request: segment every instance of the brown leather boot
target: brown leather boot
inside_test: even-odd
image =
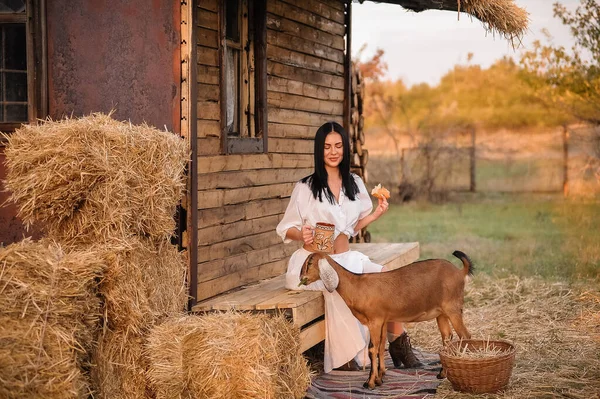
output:
[[[392,358],[395,367],[400,368],[404,364],[405,368],[414,368],[424,366],[416,357],[412,351],[410,339],[405,331],[395,340],[389,344],[389,352]]]

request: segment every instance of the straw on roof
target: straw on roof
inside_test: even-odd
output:
[[[383,1],[377,0],[379,2],[398,4],[405,8],[416,12],[420,12],[426,10],[437,10],[462,11],[474,16],[482,22],[486,30],[495,34],[498,33],[513,43],[520,40],[526,31],[529,23],[529,15],[526,10],[516,5],[514,0],[386,0]]]
[[[97,284],[105,265],[94,251],[66,252],[57,244],[49,240],[34,242],[28,239],[0,249],[0,360],[0,382],[0,397],[74,398],[87,393],[87,384],[79,367],[86,367],[100,319],[100,304],[96,294]]]
[[[99,113],[77,119],[49,120],[37,125],[24,125],[7,138],[8,145],[5,151],[8,170],[5,187],[11,192],[10,200],[17,204],[19,217],[28,225],[39,222],[51,236],[62,241],[75,238],[80,242],[92,242],[112,236],[126,236],[131,234],[148,235],[155,237],[170,237],[175,230],[174,213],[185,186],[183,177],[188,158],[187,143],[175,134],[158,130],[147,125],[134,125],[113,120],[110,116]]]
[[[171,319],[154,329],[149,336],[147,350],[150,363],[149,376],[159,398],[179,398],[198,397],[215,399],[236,398],[303,398],[310,381],[310,374],[306,361],[299,350],[299,330],[282,316],[272,317],[265,314],[254,314],[227,312]]]

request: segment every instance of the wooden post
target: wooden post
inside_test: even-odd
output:
[[[219,81],[220,95],[219,99],[220,105],[220,127],[221,135],[220,133],[221,154],[227,154],[228,150],[227,145],[227,124],[226,119],[227,111],[226,80],[225,61],[226,53],[225,49],[226,43],[226,29],[225,24],[226,20],[225,16],[226,10],[226,1],[220,1],[217,12],[218,12],[218,24],[219,44],[218,48],[219,70]]]
[[[350,129],[351,107],[351,95],[352,97],[351,84],[352,79],[351,72],[352,67],[351,62],[351,4],[353,3],[349,0],[346,3],[345,23],[346,27],[346,53],[344,59],[344,93],[343,116],[343,126],[347,133]]]
[[[255,82],[256,104],[256,108],[255,112],[256,118],[256,129],[257,137],[263,138],[263,152],[268,154],[268,119],[267,114],[268,110],[267,103],[267,28],[266,24],[267,16],[267,11],[266,0],[254,0],[255,30],[256,37],[254,41],[255,49],[255,68],[256,78]]]
[[[563,142],[563,193],[564,197],[567,197],[569,193],[568,169],[569,135],[569,133],[566,125],[563,125],[563,130],[562,134]]]
[[[180,128],[182,137],[187,140],[190,146],[191,158],[187,168],[186,196],[182,201],[179,218],[181,226],[185,226],[185,230],[182,235],[183,228],[180,229],[179,246],[187,251],[189,278],[189,310],[196,304],[197,290],[198,238],[198,210],[197,139],[197,72],[196,21],[197,15],[193,2],[181,3],[181,41],[180,45],[181,57],[181,119]]]
[[[470,192],[476,192],[476,132],[475,127],[471,127],[471,138],[470,161]]]
[[[406,170],[405,161],[405,148],[402,148],[401,151],[400,167],[401,183],[405,183],[406,181],[406,173],[405,168]]]

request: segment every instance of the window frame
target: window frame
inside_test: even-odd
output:
[[[219,48],[220,74],[221,149],[223,154],[237,154],[264,153],[268,152],[267,121],[267,70],[266,65],[267,61],[266,54],[266,0],[245,0],[249,3],[248,17],[245,24],[243,17],[240,23],[240,40],[248,37],[249,31],[253,33],[251,49],[243,49],[247,45],[241,42],[242,51],[254,51],[254,73],[247,76],[248,82],[248,96],[240,95],[238,103],[241,121],[247,120],[245,129],[240,123],[240,131],[249,131],[253,137],[244,136],[240,137],[229,136],[227,129],[227,121],[226,58],[228,42],[226,38],[226,1],[219,2],[219,32],[220,44]],[[254,109],[250,109],[250,115],[245,115],[245,109],[251,95],[254,100]],[[240,79],[244,79],[243,62],[239,72]]]
[[[4,122],[0,121],[0,131],[9,134],[24,124],[28,123],[32,123],[47,116],[48,112],[47,87],[47,58],[46,35],[46,0],[25,0],[26,8],[24,13],[0,13],[0,24],[25,23],[27,49],[26,47],[27,66],[28,120],[23,122]],[[3,137],[0,137],[0,145],[3,145],[5,141]]]

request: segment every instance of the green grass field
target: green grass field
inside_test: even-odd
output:
[[[480,272],[499,277],[505,277],[512,274],[520,276],[540,276],[546,278],[572,281],[578,279],[600,279],[600,203],[566,200],[558,195],[477,194],[473,195],[463,194],[454,198],[452,202],[440,205],[425,203],[391,204],[389,212],[369,227],[373,242],[403,242],[418,241],[421,246],[421,259],[434,258],[446,258],[459,265],[458,260],[451,255],[454,250],[461,250],[469,255]]]

